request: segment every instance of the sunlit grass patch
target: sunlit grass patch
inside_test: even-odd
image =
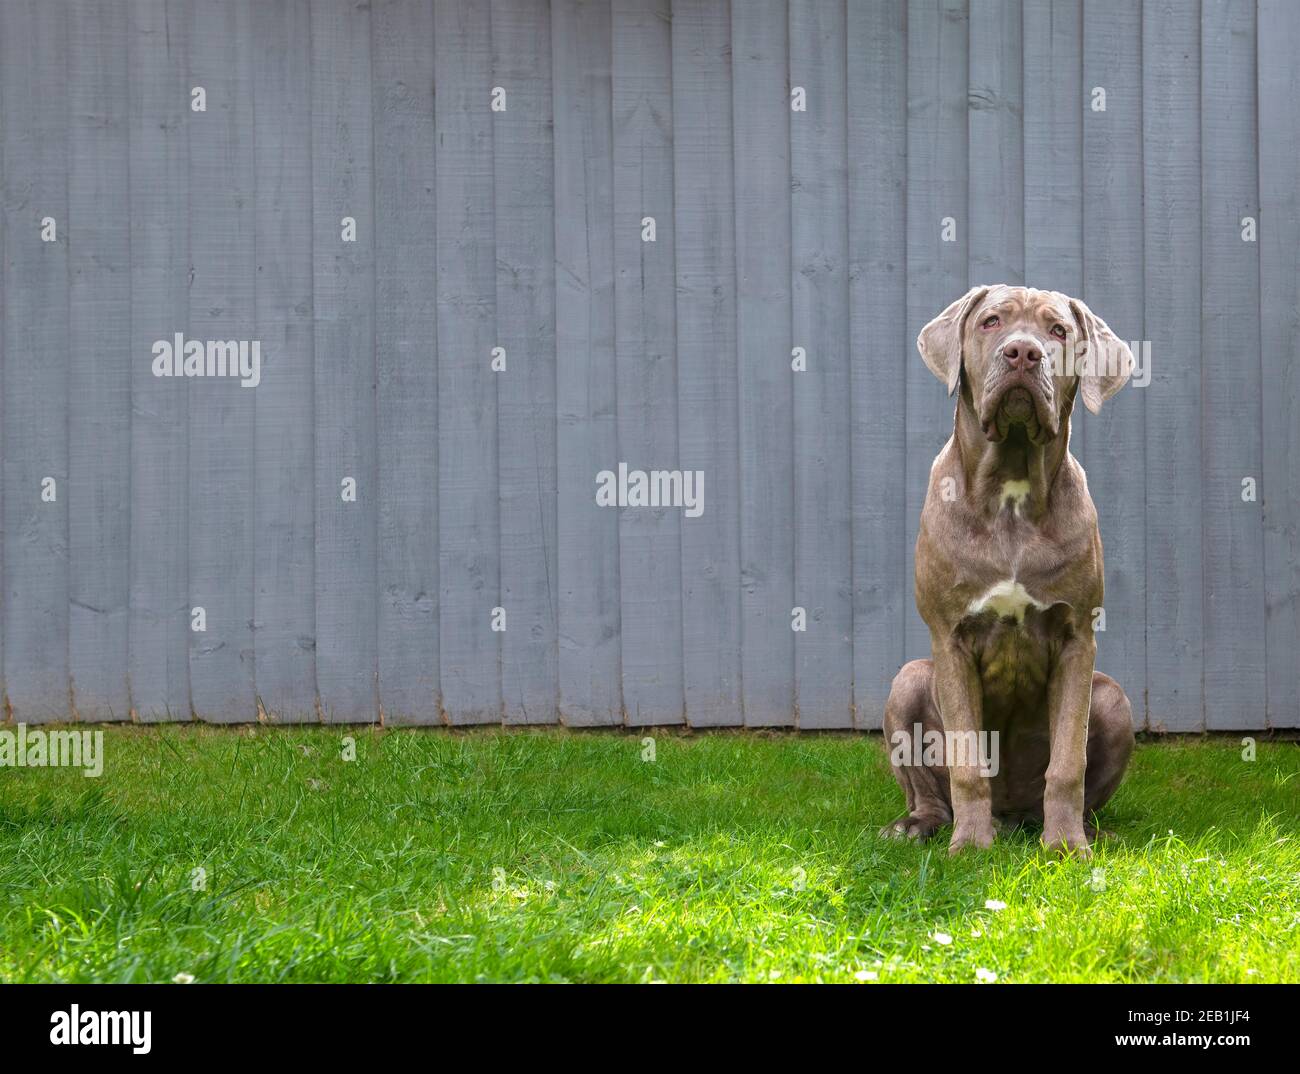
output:
[[[735,733],[361,730],[170,726],[106,728],[106,771],[96,780],[69,769],[0,769],[0,977],[5,980],[252,981],[1043,981],[1300,981],[1300,854],[1296,840],[1300,750],[1294,743],[1261,744],[1253,762],[1229,739],[1141,744],[1126,782],[1102,819],[1115,834],[1088,862],[1055,859],[1039,850],[1035,832],[1013,832],[987,853],[947,858],[946,833],[928,846],[880,841],[874,832],[902,809],[878,737]],[[643,761],[643,736],[655,737],[655,760]],[[345,735],[355,740],[355,761],[342,759]]]

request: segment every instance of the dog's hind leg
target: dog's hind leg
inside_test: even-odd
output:
[[[1115,680],[1099,672],[1094,672],[1093,679],[1087,743],[1084,804],[1085,821],[1109,800],[1121,782],[1135,745],[1131,704],[1124,691]]]
[[[938,764],[925,765],[922,737],[929,731],[942,735],[943,727],[934,695],[932,661],[927,659],[907,663],[894,678],[884,712],[885,743],[895,777],[905,793],[908,813],[881,829],[881,837],[927,839],[952,820],[948,773],[941,748]]]

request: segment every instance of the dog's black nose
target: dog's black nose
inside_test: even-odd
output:
[[[1003,357],[1012,368],[1016,370],[1031,368],[1041,362],[1043,355],[1041,348],[1031,340],[1021,338],[1010,340],[1003,346],[1002,353]]]

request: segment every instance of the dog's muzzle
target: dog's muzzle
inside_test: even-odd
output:
[[[1033,338],[1021,335],[1009,338],[994,356],[997,364],[984,392],[984,404],[981,408],[981,425],[987,439],[992,442],[1003,441],[1013,427],[1020,426],[1032,442],[1041,443],[1056,436],[1059,426],[1049,368],[1044,359],[1044,348]]]

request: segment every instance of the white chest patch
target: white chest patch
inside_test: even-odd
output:
[[[1003,483],[1001,491],[1001,507],[1011,505],[1017,514],[1029,495],[1031,490],[1030,482],[1026,480],[1009,480]]]
[[[1013,618],[1018,622],[1023,622],[1026,609],[1031,606],[1039,610],[1044,610],[1049,606],[1032,597],[1021,583],[1009,579],[998,583],[985,593],[971,602],[968,608],[968,613],[974,615],[987,611],[993,611],[1001,618]]]

